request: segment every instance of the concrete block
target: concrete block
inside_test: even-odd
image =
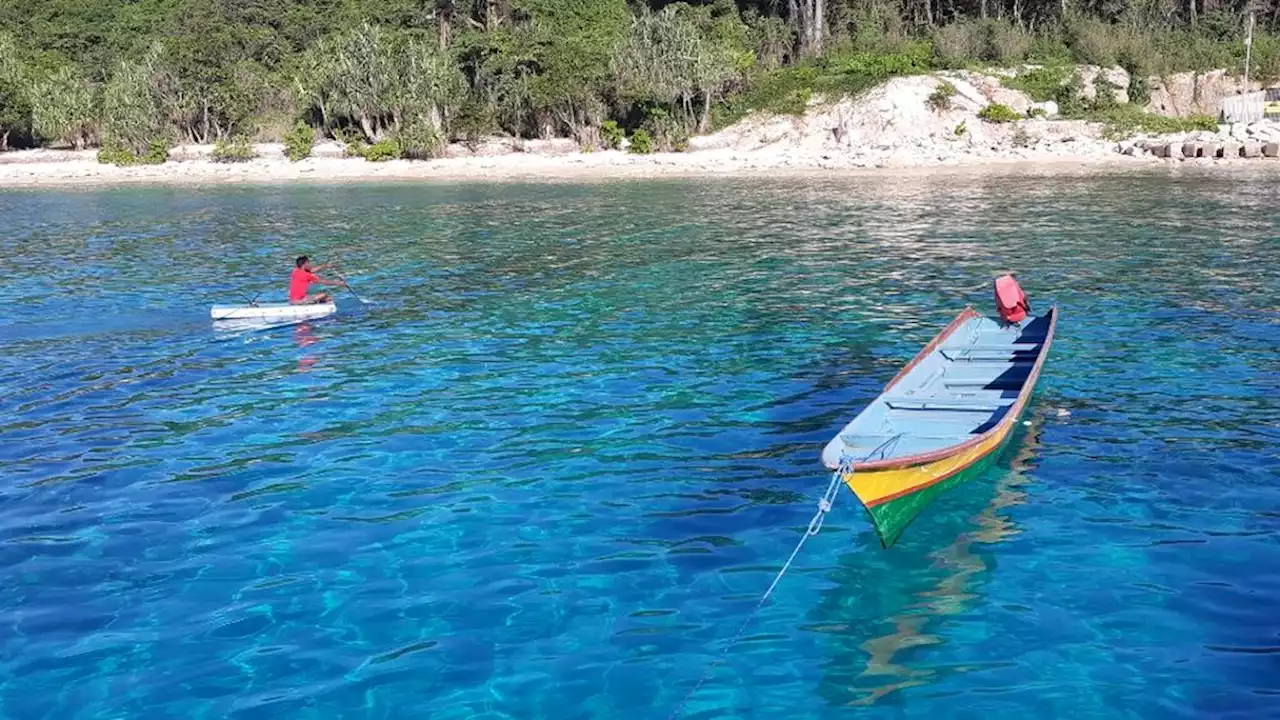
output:
[[[1264,143],[1262,150],[1264,156],[1270,158],[1280,157],[1280,142],[1273,142]]]
[[[1241,154],[1244,158],[1257,158],[1261,156],[1262,148],[1261,144],[1256,142],[1245,142]]]

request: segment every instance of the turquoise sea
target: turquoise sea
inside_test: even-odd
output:
[[[1280,718],[1280,186],[1266,180],[1154,175],[1066,178],[875,177],[674,180],[577,185],[402,185],[90,189],[0,191],[0,718],[410,718],[455,719],[720,718]],[[818,458],[825,443],[966,303],[990,310],[989,277],[1014,268],[1037,307],[1060,306],[1059,332],[1028,420],[994,470],[938,500],[886,551],[847,490],[771,598],[688,703],[680,705],[745,620],[795,545],[829,479]],[[360,299],[343,294],[336,317],[294,326],[231,333],[211,327],[210,304],[282,299],[294,254],[340,258]]]

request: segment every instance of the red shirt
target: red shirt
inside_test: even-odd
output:
[[[295,268],[291,274],[289,290],[289,298],[290,302],[297,302],[305,299],[308,291],[309,285],[315,282],[319,279],[316,275],[302,268]]]

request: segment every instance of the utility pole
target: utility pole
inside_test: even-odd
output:
[[[1246,51],[1244,78],[1244,90],[1247,94],[1249,90],[1249,77],[1254,26],[1255,24],[1255,13],[1251,10],[1249,16],[1245,41]]]

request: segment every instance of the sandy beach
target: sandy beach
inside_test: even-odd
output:
[[[1114,140],[1101,125],[1081,120],[1052,119],[1057,109],[1003,86],[998,77],[966,72],[894,78],[859,97],[832,102],[814,101],[802,116],[751,116],[715,133],[690,138],[688,151],[642,155],[616,150],[584,152],[573,139],[519,140],[498,137],[472,144],[454,143],[437,160],[372,162],[345,154],[345,145],[332,141],[318,143],[309,158],[291,163],[280,144],[257,144],[255,160],[234,163],[211,162],[212,145],[188,145],[171,148],[168,162],[161,165],[121,167],[98,163],[96,150],[25,150],[0,154],[0,188],[146,183],[155,184],[405,181],[572,181],[690,176],[776,176],[781,174],[950,173],[997,172],[1001,174],[1080,175],[1120,171],[1230,167],[1233,173],[1249,165],[1248,173],[1280,167],[1280,161],[1234,157],[1182,158],[1183,141],[1217,147],[1280,142],[1280,124],[1220,126],[1219,130]],[[979,112],[992,102],[1004,105],[1027,117],[1044,108],[1049,116],[1004,123],[985,122]],[[944,82],[957,93],[945,111],[929,107],[928,97]],[[1172,151],[1161,157],[1154,149],[1159,142]]]
[[[868,160],[827,154],[816,155],[782,152],[714,150],[641,156],[618,151],[584,153],[512,152],[501,155],[450,157],[429,161],[394,160],[376,163],[329,153],[291,163],[275,148],[260,145],[258,159],[239,163],[216,163],[202,157],[207,147],[177,147],[176,159],[162,165],[122,167],[98,163],[94,151],[16,151],[0,157],[0,188],[144,183],[149,184],[204,184],[307,181],[312,182],[349,182],[403,180],[444,181],[520,181],[612,179],[693,176],[771,176],[779,174],[982,171],[1067,173],[1150,166],[1154,163],[1114,154],[1075,157],[1038,153],[1007,157],[974,156],[928,161],[912,161],[895,158]]]

